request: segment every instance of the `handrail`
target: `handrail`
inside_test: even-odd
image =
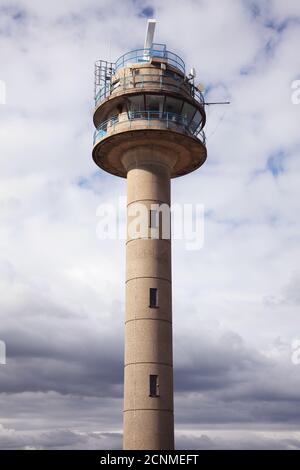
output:
[[[155,111],[132,111],[128,113],[128,120],[119,120],[119,115],[112,116],[101,124],[94,133],[94,144],[99,140],[106,137],[109,128],[115,130],[116,126],[117,126],[126,122],[130,122],[134,120],[146,120],[148,123],[147,128],[153,120],[165,121],[168,129],[170,124],[178,124],[183,126],[186,132],[190,135],[197,137],[205,146],[206,140],[205,134],[201,127],[201,122],[194,130],[190,123],[188,126],[187,119],[184,115],[175,113]]]
[[[178,68],[181,72],[185,73],[185,64],[183,60],[176,54],[163,48],[159,48],[160,44],[153,44],[153,48],[141,49],[137,49],[126,53],[120,57],[118,59],[115,63],[115,71],[123,67],[128,63],[132,63],[149,62],[152,57],[156,57],[165,59],[171,66]]]
[[[105,86],[98,91],[95,97],[95,106],[97,106],[106,98],[112,94],[118,87],[124,91],[131,89],[143,89],[153,85],[152,87],[166,92],[169,87],[176,91],[188,93],[190,96],[203,105],[205,102],[203,94],[192,84],[182,78],[177,79],[171,76],[166,73],[162,73],[162,75],[152,74],[140,74],[134,77],[135,76],[120,77],[116,82],[111,84],[110,87]]]

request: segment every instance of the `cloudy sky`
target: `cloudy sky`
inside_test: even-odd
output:
[[[116,203],[126,193],[125,181],[97,170],[91,158],[94,62],[98,59],[116,60],[120,55],[143,44],[147,15],[158,19],[156,42],[164,43],[197,70],[197,80],[205,84],[207,100],[231,100],[231,106],[209,107],[207,128],[208,161],[202,169],[172,182],[173,202],[205,205],[205,243],[201,250],[187,251],[182,240],[173,242],[173,286],[176,429],[177,448],[203,449],[230,448],[300,449],[300,366],[292,362],[293,341],[300,339],[299,195],[300,105],[291,104],[292,82],[300,78],[300,4],[298,0],[148,0],[70,0],[43,2],[36,0],[0,0],[0,78],[6,85],[6,104],[0,104],[0,338],[7,346],[7,365],[0,365],[0,448],[101,449],[121,447],[122,417],[124,278],[124,245],[118,240],[100,240],[97,236],[97,207],[102,203]]]

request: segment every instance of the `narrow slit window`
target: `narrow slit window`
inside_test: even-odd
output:
[[[158,227],[158,211],[156,210],[150,210],[149,223],[149,227],[157,229]]]
[[[158,375],[151,375],[149,376],[150,380],[150,397],[158,397],[159,395],[158,389],[159,389],[158,379]]]
[[[158,307],[158,293],[157,288],[150,288],[149,293],[149,304],[150,308],[154,308]]]

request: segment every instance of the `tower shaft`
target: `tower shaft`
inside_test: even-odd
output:
[[[162,222],[162,217],[151,208],[163,205],[166,209],[170,207],[170,173],[174,160],[166,149],[147,144],[139,146],[126,152],[122,160],[127,172],[127,191],[128,198],[127,215],[128,237],[126,247],[126,304],[125,327],[125,371],[124,394],[124,449],[150,449],[148,450],[174,449],[173,382],[172,333],[171,251],[171,238],[163,239],[162,225],[157,229],[158,217]],[[143,234],[133,237],[131,231],[134,219],[140,211],[148,216],[147,237]],[[152,239],[154,229],[158,238]]]

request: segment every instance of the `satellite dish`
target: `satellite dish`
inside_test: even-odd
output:
[[[204,92],[205,90],[205,85],[202,83],[200,83],[196,85],[196,88],[199,90],[197,91]]]

